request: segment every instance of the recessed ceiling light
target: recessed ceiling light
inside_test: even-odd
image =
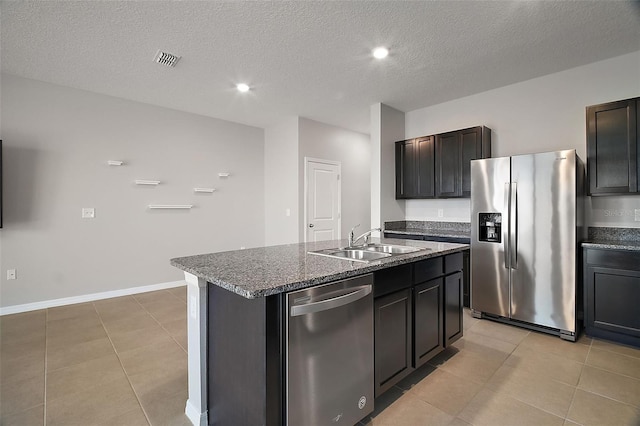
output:
[[[376,47],[372,52],[374,57],[378,59],[383,59],[387,57],[389,53],[388,49],[384,47]]]
[[[241,92],[246,92],[250,90],[250,88],[247,84],[243,83],[240,83],[236,85],[237,90]]]

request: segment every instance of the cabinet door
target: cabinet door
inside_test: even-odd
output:
[[[415,286],[414,291],[414,367],[418,368],[444,349],[443,343],[443,305],[442,278],[438,278]]]
[[[411,338],[412,334],[411,319],[412,314],[411,299],[411,289],[405,289],[374,300],[375,320],[375,397],[379,396],[411,372]]]
[[[463,306],[469,308],[470,308],[470,250],[463,251]]]
[[[475,127],[461,131],[461,153],[462,157],[461,164],[461,192],[463,197],[470,198],[471,192],[471,185],[470,162],[472,160],[483,158],[482,149],[482,127]]]
[[[416,183],[417,185],[416,154],[414,139],[398,142],[395,145],[396,191],[396,199],[413,198],[417,192]]]
[[[445,319],[444,325],[445,331],[444,340],[445,338],[444,346],[446,347],[462,337],[463,333],[462,291],[462,287],[463,276],[461,271],[453,274],[446,276],[444,280],[445,289],[444,293]]]
[[[621,101],[587,107],[586,113],[587,129],[587,163],[589,187],[590,194],[596,195],[603,194],[634,193],[638,192],[638,145],[636,99]]]
[[[638,312],[638,306],[640,306],[640,271],[635,271],[587,265],[586,272],[586,296],[585,317],[587,334],[619,341],[623,343],[639,345],[640,341],[640,316]]]
[[[462,194],[461,183],[462,185],[461,166],[461,155],[460,132],[443,133],[436,136],[436,158],[435,162],[436,166],[436,196],[444,198],[455,197],[460,197]]]
[[[431,198],[435,196],[435,162],[435,155],[434,138],[432,136],[415,139],[415,147],[417,154],[417,187],[416,196],[419,198]]]

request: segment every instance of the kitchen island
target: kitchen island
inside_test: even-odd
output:
[[[458,338],[462,335],[462,322],[457,320],[457,311],[461,314],[461,284],[462,254],[469,246],[461,244],[390,239],[373,239],[378,243],[417,247],[423,250],[368,262],[359,262],[314,255],[310,251],[347,246],[346,240],[294,244],[191,256],[172,259],[170,264],[184,271],[188,287],[188,324],[189,392],[186,413],[194,424],[283,424],[284,371],[283,348],[283,296],[288,292],[374,273],[374,295],[389,297],[391,289],[412,292],[414,284],[421,285],[441,302],[435,316],[441,326],[449,316],[460,330],[446,334],[440,326],[439,347],[444,347],[446,336]],[[416,274],[424,279],[419,283],[414,281],[413,265],[421,265]],[[448,293],[444,287],[445,281],[456,283]],[[412,341],[407,338],[407,347],[412,348]],[[446,304],[446,293],[453,299]],[[402,278],[406,283],[392,283]],[[449,306],[459,306],[456,311]]]

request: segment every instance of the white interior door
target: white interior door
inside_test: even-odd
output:
[[[324,160],[305,158],[305,187],[306,191],[305,202],[305,215],[306,223],[305,242],[311,242],[339,239],[341,234],[340,203],[341,184],[340,177],[340,163]]]

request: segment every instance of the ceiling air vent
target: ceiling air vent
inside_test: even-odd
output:
[[[174,67],[181,57],[167,52],[165,52],[158,50],[158,51],[154,59],[155,62],[171,67]]]

